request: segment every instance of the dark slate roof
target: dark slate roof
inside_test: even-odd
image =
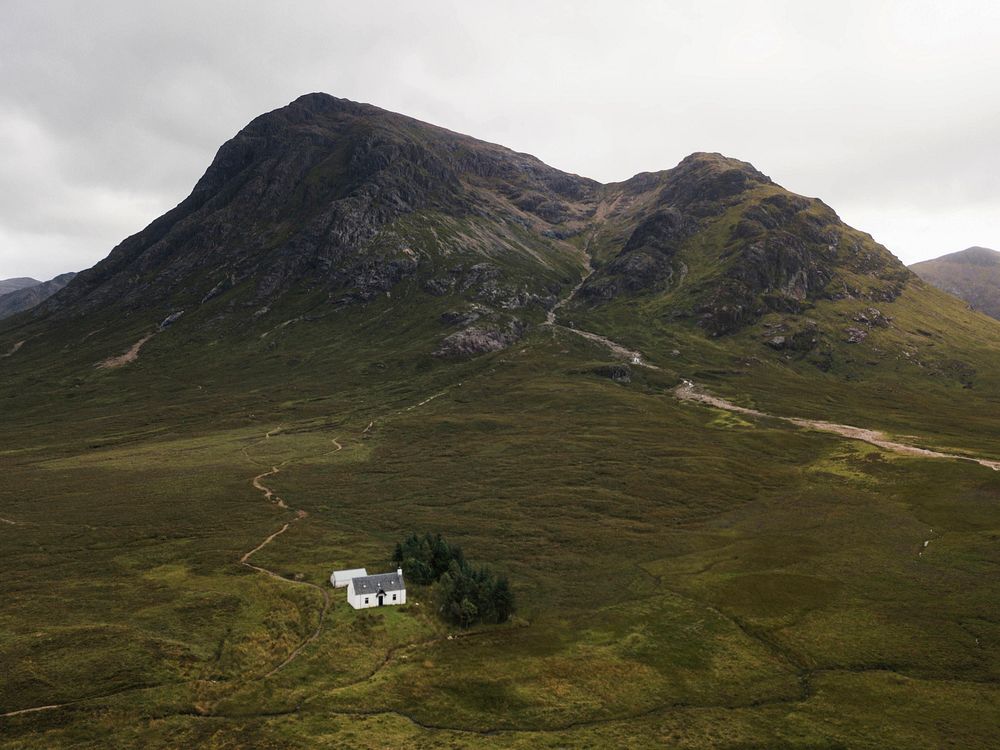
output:
[[[395,572],[353,578],[354,593],[359,594],[373,595],[377,593],[380,589],[386,592],[397,591],[403,591],[405,587],[402,576]]]

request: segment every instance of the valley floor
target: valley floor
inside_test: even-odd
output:
[[[777,417],[681,385],[624,345],[613,354],[640,358],[628,386],[595,374],[608,355],[605,343],[555,326],[479,368],[392,386],[369,401],[370,389],[261,404],[238,425],[166,423],[138,412],[59,435],[40,429],[0,453],[6,483],[0,493],[3,538],[0,619],[0,747],[662,747],[992,747],[1000,728],[999,481],[993,458],[975,463],[905,441],[817,420]],[[521,606],[511,624],[459,633],[441,625],[424,590],[404,606],[356,613],[325,581],[334,567],[383,567],[395,541],[411,530],[437,530],[510,576]],[[178,403],[210,403],[215,385],[177,382]]]

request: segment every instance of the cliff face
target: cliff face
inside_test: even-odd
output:
[[[692,154],[670,171],[638,177],[608,189],[612,203],[628,198],[632,208],[621,217],[608,262],[589,278],[581,296],[598,305],[622,295],[656,292],[668,299],[675,317],[695,319],[706,332],[715,336],[736,332],[770,312],[801,313],[817,300],[855,298],[878,302],[892,301],[899,295],[911,274],[884,248],[841,222],[834,211],[820,201],[789,193],[747,163],[713,154]]]

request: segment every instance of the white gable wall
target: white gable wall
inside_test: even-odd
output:
[[[354,609],[360,609],[374,607],[378,607],[378,597],[374,594],[356,594],[354,590],[353,579],[347,588],[347,596],[348,602]],[[386,592],[383,602],[385,606],[400,605],[406,603],[406,593],[405,588],[401,590]]]

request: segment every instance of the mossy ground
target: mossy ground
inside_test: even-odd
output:
[[[0,747],[481,747],[993,747],[1000,728],[1000,475],[977,465],[889,455],[862,444],[676,401],[669,390],[683,374],[740,401],[786,415],[835,419],[917,436],[926,443],[997,456],[994,331],[974,342],[964,316],[957,327],[903,297],[896,318],[931,333],[950,331],[940,348],[970,351],[978,377],[973,389],[909,363],[866,358],[844,345],[834,373],[764,350],[754,332],[718,341],[652,313],[611,306],[587,322],[646,353],[662,371],[635,370],[628,386],[592,374],[607,352],[565,331],[542,328],[510,350],[464,363],[429,358],[442,303],[401,287],[391,299],[274,329],[297,309],[235,337],[183,322],[150,340],[135,364],[108,372],[92,368],[101,358],[128,348],[146,329],[138,323],[102,340],[70,327],[2,362],[5,440],[0,453],[0,528],[0,711],[67,702],[64,708],[0,719]],[[510,624],[459,634],[442,626],[419,588],[405,607],[358,614],[337,594],[321,635],[282,671],[261,678],[314,630],[322,603],[316,591],[268,578],[239,565],[240,556],[295,515],[266,502],[249,480],[275,464],[282,470],[266,482],[293,507],[310,513],[253,558],[259,566],[321,585],[334,567],[386,567],[393,543],[410,530],[438,530],[510,577],[521,608]]]

